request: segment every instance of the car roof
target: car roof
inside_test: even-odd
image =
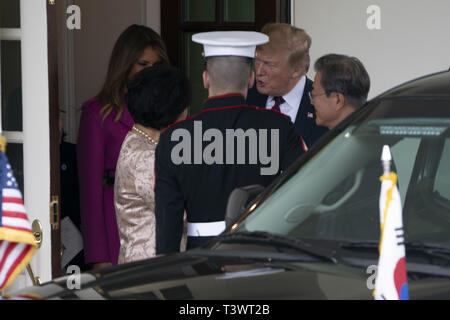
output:
[[[426,98],[431,98],[429,97],[437,98],[450,99],[450,71],[446,71],[424,76],[419,78],[405,83],[387,91],[379,96],[378,98],[386,99],[395,98],[421,97]]]

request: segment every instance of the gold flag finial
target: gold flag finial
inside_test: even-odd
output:
[[[4,136],[0,136],[0,148],[3,153],[7,152],[6,151],[6,138]]]

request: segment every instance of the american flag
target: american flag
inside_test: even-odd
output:
[[[11,168],[5,155],[0,151],[0,175],[1,191],[0,204],[1,208],[0,215],[0,288],[3,292],[14,280],[16,277],[30,261],[36,250],[36,246],[30,223],[26,213],[21,192],[18,188],[18,185],[13,175]]]

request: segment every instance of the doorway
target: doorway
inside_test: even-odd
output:
[[[192,87],[192,100],[188,111],[191,115],[200,112],[204,101],[208,95],[207,91],[203,88],[202,75],[204,68],[204,60],[202,56],[202,46],[191,41],[192,35],[199,32],[240,30],[241,31],[259,31],[266,23],[273,22],[291,23],[291,0],[286,0],[178,0],[174,1],[161,1],[161,35],[167,46],[171,63],[183,70],[190,80]]]
[[[36,219],[41,221],[43,229],[43,241],[41,247],[34,256],[31,262],[32,268],[42,281],[47,281],[52,278],[51,257],[51,226],[49,216],[50,182],[50,163],[49,76],[47,39],[47,9],[45,0],[33,1],[22,0],[18,1],[0,0],[0,49],[1,63],[0,67],[1,81],[0,89],[1,105],[1,130],[7,141],[6,153],[23,195],[28,218],[30,222]],[[22,271],[10,288],[31,285],[31,279]]]
[[[79,203],[77,171],[76,166],[76,146],[82,103],[98,95],[106,76],[109,59],[115,43],[120,34],[129,26],[133,24],[148,25],[156,31],[159,31],[159,14],[155,17],[155,11],[159,12],[159,0],[57,0],[55,4],[57,15],[57,25],[58,53],[59,109],[62,113],[63,125],[65,136],[61,144],[60,186],[61,194],[61,224],[62,260],[59,267],[64,275],[69,266],[78,266],[82,271],[88,268],[84,263],[83,243]]]
[[[44,0],[22,1],[0,0],[0,48],[1,62],[0,71],[1,81],[0,92],[2,133],[8,140],[7,154],[23,192],[29,220],[40,219],[43,226],[43,239],[42,246],[33,258],[31,265],[35,273],[43,282],[64,274],[61,264],[61,250],[59,218],[54,215],[59,209],[50,203],[60,194],[59,175],[59,142],[58,118],[60,110],[65,110],[64,124],[68,142],[76,143],[78,128],[79,108],[83,102],[97,94],[106,73],[107,62],[116,38],[125,27],[134,23],[147,25],[161,33],[167,45],[172,63],[188,73],[195,87],[202,61],[198,50],[189,40],[192,33],[215,30],[259,30],[267,22],[290,22],[290,0],[181,0],[171,1],[149,0],[60,0],[54,1]],[[70,5],[79,6],[81,14],[81,28],[69,30],[65,23],[70,14],[66,12]],[[16,289],[33,284],[24,271],[17,280]],[[201,100],[202,89],[196,99]]]

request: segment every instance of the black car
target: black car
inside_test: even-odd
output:
[[[255,299],[373,299],[373,293],[380,235],[379,203],[381,167],[380,160],[383,145],[390,145],[393,159],[392,169],[398,174],[398,186],[402,201],[405,245],[410,299],[450,299],[450,72],[443,72],[415,80],[393,89],[371,101],[332,130],[269,187],[265,189],[250,202],[243,217],[233,222],[229,229],[206,246],[179,254],[172,254],[83,274],[78,279],[74,276],[58,279],[41,286],[21,290],[17,295],[32,293],[34,297],[65,299]],[[77,280],[81,290],[76,289]]]

